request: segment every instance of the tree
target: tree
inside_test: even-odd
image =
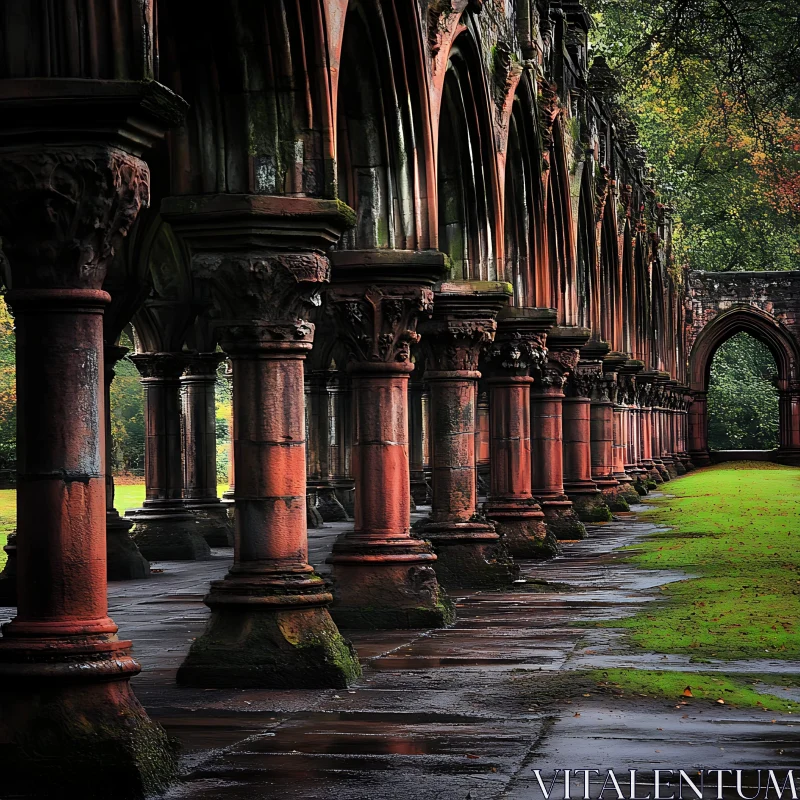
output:
[[[796,269],[800,253],[800,13],[797,6],[775,0],[667,0],[658,4],[643,0],[595,0],[595,53],[603,56],[620,77],[622,89],[615,105],[633,121],[666,197],[674,199],[676,207],[675,253],[679,261],[694,269],[717,270]]]

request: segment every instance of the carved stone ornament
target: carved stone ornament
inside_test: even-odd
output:
[[[187,358],[182,353],[138,353],[129,357],[136,367],[141,377],[146,380],[177,381],[187,365]]]
[[[335,315],[342,336],[350,352],[351,360],[363,362],[405,363],[410,361],[410,347],[421,339],[416,332],[417,322],[420,315],[430,316],[433,308],[433,290],[427,287],[396,285],[392,284],[387,286],[371,285],[364,288],[352,285],[333,286],[329,291],[327,310]]]
[[[314,326],[308,319],[313,308],[321,305],[320,287],[329,279],[330,264],[326,256],[313,251],[299,252],[276,252],[229,254],[199,253],[192,258],[192,272],[197,284],[207,284],[217,302],[219,317],[216,325],[224,330],[226,341],[255,335],[259,341],[294,342],[312,342]]]
[[[485,359],[492,369],[515,375],[523,375],[534,369],[540,370],[545,367],[547,359],[547,350],[545,346],[545,334],[515,331],[508,333],[502,333],[498,335],[493,343],[488,349]]]
[[[476,371],[483,350],[493,341],[497,326],[496,320],[491,319],[469,321],[461,320],[444,320],[427,323],[422,345],[427,355],[426,363],[430,371]]]
[[[117,148],[94,145],[68,147],[50,146],[0,154],[0,240],[11,269],[13,288],[18,289],[34,285],[40,287],[100,288],[116,249],[143,207],[149,203],[149,169],[143,160]]]
[[[569,374],[565,387],[565,393],[567,397],[586,398],[592,398],[596,392],[596,385],[603,382],[602,364],[599,362],[595,363],[579,362],[573,372]]]

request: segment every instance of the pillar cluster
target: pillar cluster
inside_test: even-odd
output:
[[[459,0],[421,16],[415,3],[232,3],[188,15],[180,1],[114,0],[114,14],[83,12],[97,3],[64,2],[71,25],[47,4],[34,16],[27,0],[9,0],[0,39],[0,270],[17,333],[18,523],[0,579],[0,601],[17,609],[0,636],[0,762],[4,785],[75,786],[84,797],[101,795],[110,780],[136,798],[162,790],[174,774],[175,753],[129,688],[139,666],[107,613],[107,580],[144,580],[178,560],[233,558],[226,576],[206,587],[207,629],[189,648],[176,680],[194,688],[340,688],[358,678],[360,661],[340,628],[443,628],[456,618],[448,590],[505,589],[523,581],[522,561],[556,556],[561,543],[586,537],[660,484],[711,461],[707,436],[708,364],[722,341],[742,329],[767,341],[779,367],[781,461],[800,461],[799,282],[791,278],[705,277],[674,263],[671,208],[663,203],[616,94],[618,82],[602,57],[589,62],[589,16],[580,2],[484,3]],[[122,515],[115,511],[110,399],[115,370],[125,357],[137,366],[144,393],[146,500]],[[224,372],[232,393],[229,474],[217,475],[216,394]],[[325,580],[309,562],[308,529],[339,525]],[[500,53],[490,72],[481,53]]]

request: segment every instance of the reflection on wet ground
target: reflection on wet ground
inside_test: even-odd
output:
[[[591,538],[564,546],[564,556],[547,563],[522,562],[525,577],[569,584],[567,591],[525,591],[464,593],[455,597],[459,616],[452,629],[431,631],[349,632],[364,665],[364,678],[349,690],[309,691],[246,691],[179,689],[173,674],[208,616],[201,598],[209,581],[222,576],[230,563],[231,551],[217,551],[210,562],[158,564],[164,571],[145,581],[110,585],[111,610],[123,637],[132,639],[144,670],[134,685],[145,706],[183,745],[184,781],[170,792],[169,798],[236,800],[267,798],[362,800],[366,798],[432,800],[534,799],[543,797],[534,770],[551,777],[556,768],[613,770],[627,777],[627,769],[641,769],[639,798],[648,794],[646,771],[658,768],[782,768],[800,764],[799,730],[791,716],[700,705],[677,708],[671,703],[598,695],[579,697],[556,708],[524,699],[521,686],[536,687],[537,673],[569,675],[570,670],[614,666],[709,671],[713,664],[691,665],[686,657],[626,652],[616,631],[575,627],[571,624],[634,613],[658,595],[657,587],[684,576],[672,573],[638,570],[624,563],[616,550],[655,530],[648,522],[630,518],[591,528]],[[311,533],[311,563],[321,564],[344,525],[332,524]],[[767,660],[726,665],[726,671],[777,673],[792,671],[795,665]],[[563,798],[563,781],[558,781],[550,797]],[[582,783],[573,781],[572,797],[583,797]],[[743,788],[755,782],[745,775]],[[602,785],[593,783],[593,798]]]

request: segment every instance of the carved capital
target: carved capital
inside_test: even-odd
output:
[[[497,325],[494,319],[459,320],[445,319],[435,319],[425,324],[422,344],[427,356],[427,368],[432,371],[477,371],[479,360],[484,349],[493,341]]]
[[[571,397],[594,398],[597,390],[597,384],[603,382],[602,362],[593,362],[579,361],[575,369],[569,375],[565,387],[565,392],[566,396]]]
[[[225,353],[210,352],[208,353],[193,353],[186,356],[183,374],[183,378],[202,378],[215,381],[219,364],[226,359]]]
[[[10,265],[13,288],[40,287],[100,288],[116,249],[139,213],[149,203],[149,169],[143,160],[118,148],[88,144],[72,146],[36,146],[0,154],[0,234],[3,250]]]
[[[142,379],[150,382],[177,381],[187,365],[186,354],[180,353],[141,353],[128,356],[139,372]]]
[[[510,331],[504,330],[497,334],[494,343],[487,349],[486,360],[493,371],[514,375],[527,375],[530,371],[543,369],[547,360],[547,350],[545,346],[546,334],[514,330]]]
[[[410,347],[419,341],[420,337],[416,330],[419,317],[430,316],[433,308],[433,289],[424,286],[395,284],[373,284],[365,287],[352,284],[333,285],[329,290],[327,310],[335,316],[340,334],[349,349],[351,360],[361,362],[410,364]]]
[[[307,320],[313,309],[321,305],[320,287],[329,279],[330,265],[326,256],[315,251],[297,252],[276,251],[249,253],[197,253],[192,260],[192,272],[199,285],[206,285],[217,303],[217,327],[227,329],[229,338],[235,328],[254,325],[266,335],[271,331],[273,339],[280,340],[313,338],[314,326]]]

